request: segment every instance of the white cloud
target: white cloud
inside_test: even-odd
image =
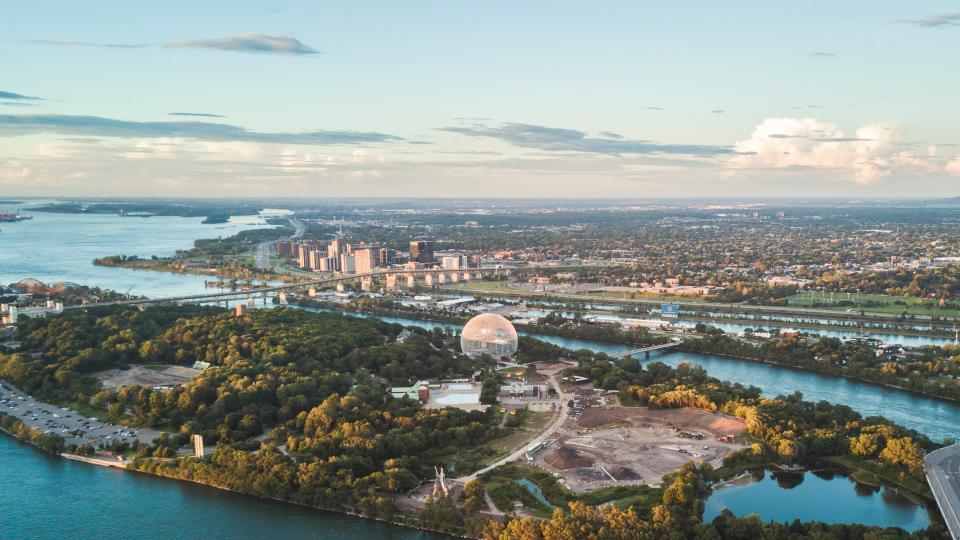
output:
[[[731,158],[730,165],[736,168],[779,168],[802,167],[840,169],[849,170],[856,182],[865,185],[876,183],[890,175],[895,169],[905,166],[918,167],[922,162],[908,151],[898,151],[895,139],[895,126],[891,124],[875,124],[859,128],[850,136],[835,125],[810,118],[768,118],[757,126],[749,139],[736,142],[735,147],[736,155]]]
[[[945,169],[948,172],[953,174],[960,175],[960,154],[951,161],[946,164]]]
[[[19,184],[25,182],[31,175],[31,168],[18,160],[9,160],[4,162],[0,162],[0,183],[5,184]]]

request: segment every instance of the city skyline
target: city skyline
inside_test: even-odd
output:
[[[688,7],[612,2],[589,6],[571,2],[479,5],[356,3],[319,6],[308,2],[176,3],[157,7],[105,2],[92,6],[43,1],[8,9],[0,98],[0,194],[11,196],[209,196],[668,197],[702,196],[773,197],[953,197],[960,186],[960,140],[954,130],[955,49],[960,15],[951,2],[810,4],[788,7],[756,3]]]

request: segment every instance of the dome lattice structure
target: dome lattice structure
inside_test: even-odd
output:
[[[472,318],[464,327],[461,336],[461,346],[463,353],[473,358],[486,354],[496,358],[503,357],[511,357],[516,353],[518,346],[518,338],[515,328],[509,320],[497,314],[485,313]]]

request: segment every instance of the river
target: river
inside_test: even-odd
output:
[[[49,458],[0,436],[0,486],[25,486],[20,490],[0,489],[0,498],[11,517],[0,524],[0,538],[13,536],[43,538],[121,536],[131,522],[151,531],[151,536],[257,538],[269,535],[335,538],[429,538],[434,537],[405,529],[224,493],[206,488]],[[233,218],[229,224],[203,225],[200,218],[159,217],[127,218],[105,215],[35,213],[33,220],[3,225],[0,234],[0,283],[8,284],[31,276],[47,283],[66,281],[124,291],[147,296],[166,296],[204,292],[204,277],[92,266],[91,259],[113,254],[168,255],[191,246],[194,239],[231,235],[257,221],[255,216]],[[960,406],[933,399],[855,381],[733,359],[682,353],[657,354],[652,359],[674,365],[686,359],[701,364],[713,376],[760,387],[767,396],[801,391],[807,399],[846,403],[866,415],[880,414],[937,439],[960,436]],[[611,353],[627,350],[628,346],[549,336],[536,337],[570,349],[584,348]],[[460,329],[460,325],[385,317],[387,321],[416,326]],[[850,514],[845,521],[874,523],[870,514]],[[803,511],[794,516],[803,519],[818,519],[818,513]]]
[[[0,538],[38,540],[128,538],[163,538],[185,540],[205,540],[213,538],[246,539],[274,538],[281,539],[311,538],[329,540],[385,539],[394,540],[437,540],[447,537],[332,513],[230,493],[202,486],[76,462],[47,455],[0,433],[0,506],[4,515],[0,523]]]
[[[170,256],[179,250],[192,248],[195,239],[233,236],[239,231],[266,227],[257,216],[235,216],[227,223],[202,225],[203,217],[188,218],[163,216],[143,217],[124,217],[102,214],[70,214],[22,211],[35,203],[3,206],[34,216],[31,220],[0,224],[0,283],[7,285],[26,278],[35,278],[47,284],[66,281],[149,297],[195,294],[209,291],[204,284],[210,277],[97,266],[92,264],[92,259],[111,255]]]

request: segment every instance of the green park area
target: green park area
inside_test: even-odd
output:
[[[805,307],[841,311],[895,314],[919,315],[944,318],[960,318],[960,311],[955,304],[946,301],[941,305],[940,299],[934,298],[905,297],[877,294],[838,293],[804,292],[788,298],[788,305],[792,307]]]

